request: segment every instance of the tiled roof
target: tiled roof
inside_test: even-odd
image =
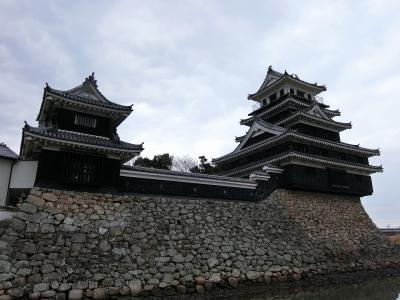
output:
[[[303,112],[304,111],[299,110],[299,111],[280,121],[275,124],[281,126],[286,126],[283,124],[288,124],[288,122],[293,121],[304,119],[307,119],[315,121],[333,128],[338,128],[343,130],[346,129],[351,129],[352,127],[351,122],[347,123],[330,120],[325,119],[318,116],[315,116],[311,114]]]
[[[1,158],[12,159],[17,160],[19,156],[13,151],[5,144],[4,143],[0,143],[0,156]]]
[[[213,159],[213,162],[218,163],[245,155],[256,151],[260,151],[260,148],[277,143],[290,139],[297,141],[309,143],[337,149],[365,155],[369,156],[373,156],[380,155],[379,149],[371,149],[360,147],[359,145],[355,145],[341,142],[337,142],[306,135],[295,131],[289,131],[285,133],[262,141],[261,141],[250,146],[237,152],[234,151],[223,156]]]
[[[319,155],[305,154],[299,152],[293,151],[288,151],[266,158],[265,160],[253,162],[233,169],[222,173],[226,176],[236,176],[241,173],[245,171],[253,170],[270,164],[279,164],[281,161],[289,159],[296,159],[304,161],[309,161],[320,164],[326,166],[331,166],[338,167],[350,170],[355,170],[370,173],[382,172],[383,170],[382,166],[365,165],[363,164],[353,162],[345,161],[333,158],[320,156]]]
[[[139,151],[143,150],[142,144],[132,144],[125,142],[117,140],[113,140],[109,138],[105,137],[75,132],[53,128],[41,128],[33,127],[26,125],[24,129],[24,133],[30,135],[61,142],[65,142],[75,144],[81,144],[101,147],[106,148],[118,149],[122,150],[131,151]]]
[[[112,102],[104,98],[105,100],[104,101],[92,99],[92,98],[75,95],[70,94],[68,91],[65,91],[57,90],[48,86],[47,86],[45,90],[46,91],[56,95],[62,97],[66,98],[70,100],[80,102],[86,104],[93,105],[110,109],[118,110],[123,111],[132,111],[132,107],[130,106],[119,105],[119,104]]]
[[[249,99],[258,94],[264,90],[275,84],[283,78],[287,77],[308,85],[313,87],[317,89],[325,91],[326,87],[323,85],[319,85],[316,83],[310,83],[302,80],[295,74],[290,75],[285,71],[283,74],[272,69],[271,65],[268,69],[268,70],[267,74],[263,82],[258,90],[254,93],[249,95],[248,99]],[[268,75],[274,76],[279,78],[273,82],[269,84],[267,83]]]
[[[195,178],[201,178],[213,180],[224,181],[234,182],[247,183],[254,183],[254,182],[246,179],[242,179],[240,178],[223,176],[198,173],[191,173],[175,171],[162,169],[148,168],[144,167],[132,166],[130,166],[125,165],[121,167],[124,169],[131,170],[140,172],[144,172],[158,174],[162,174],[169,175],[186,177]]]

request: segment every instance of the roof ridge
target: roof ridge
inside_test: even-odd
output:
[[[217,180],[224,180],[228,181],[239,182],[252,183],[251,180],[247,179],[232,177],[218,175],[212,174],[197,173],[187,172],[183,172],[166,169],[151,168],[147,167],[136,166],[132,166],[124,165],[124,168],[129,170],[148,171],[153,173],[168,174],[179,176],[188,177],[192,177],[205,178]]]
[[[111,140],[111,139],[107,137],[101,136],[85,133],[74,131],[73,131],[62,129],[54,128],[58,131],[61,131],[62,132],[75,134],[84,136],[100,138],[100,139]]]
[[[310,154],[306,156],[296,151],[291,150],[271,156],[270,158],[265,160],[247,164],[242,170],[240,167],[225,172],[226,174],[230,174],[230,176],[234,174],[249,170],[249,169],[260,166],[264,164],[277,162],[291,156],[297,157],[301,159],[312,161],[313,160],[323,160],[331,164],[337,164],[346,166],[353,167],[352,169],[363,169],[368,171],[366,172],[372,171],[370,170],[375,170],[375,172],[382,172],[383,170],[382,166],[368,165],[364,165],[357,163],[348,162],[348,163],[339,160],[333,159],[324,159],[326,158]]]

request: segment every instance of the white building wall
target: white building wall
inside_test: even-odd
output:
[[[38,163],[37,161],[26,161],[20,160],[16,162],[13,168],[11,180],[10,184],[10,188],[17,189],[29,189],[33,187],[35,182]]]
[[[13,161],[9,159],[0,158],[0,207],[5,206],[6,202],[7,195],[9,182],[10,182],[10,177],[12,165]]]

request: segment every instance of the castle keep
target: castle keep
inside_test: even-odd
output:
[[[278,72],[269,67],[265,80],[257,92],[248,96],[248,99],[257,102],[257,109],[250,113],[248,118],[241,120],[241,124],[250,127],[245,135],[235,138],[239,144],[233,152],[213,160],[218,165],[222,175],[240,177],[246,177],[257,171],[268,168],[274,174],[275,180],[269,184],[270,189],[281,188],[297,189],[363,196],[372,194],[373,190],[370,174],[377,172],[382,172],[382,167],[369,165],[368,157],[379,155],[379,150],[363,148],[358,145],[347,144],[341,141],[339,132],[351,128],[351,124],[336,121],[332,119],[341,113],[337,110],[330,110],[328,105],[317,95],[326,90],[325,86],[309,83],[302,80],[296,75]]]
[[[12,218],[0,227],[0,300],[28,297],[32,299],[52,298],[68,300],[181,295],[234,289],[245,286],[285,283],[292,284],[315,277],[325,279],[345,274],[347,278],[360,273],[383,272],[392,274],[400,267],[400,256],[380,233],[363,208],[359,197],[373,193],[370,174],[382,171],[382,167],[369,165],[368,157],[379,155],[379,151],[341,142],[339,133],[352,125],[332,120],[340,111],[330,109],[318,96],[326,87],[301,81],[297,76],[269,69],[264,82],[257,93],[248,97],[260,105],[241,123],[250,127],[246,135],[237,138],[239,145],[234,151],[214,160],[220,173],[216,175],[186,173],[124,165],[128,161],[141,153],[143,145],[121,141],[116,128],[132,111],[132,107],[111,102],[99,90],[93,73],[80,86],[62,92],[46,85],[37,120],[38,126],[24,125],[20,155],[15,155],[3,144],[0,148],[0,160],[6,175],[0,178],[0,187],[6,187],[0,196],[7,198],[7,204],[18,206]]]

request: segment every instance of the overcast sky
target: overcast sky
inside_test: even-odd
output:
[[[247,127],[238,125],[240,118],[245,118],[251,109],[252,103],[247,100],[247,94],[255,92],[262,82],[269,65],[280,71],[298,74],[303,79],[327,85],[327,91],[322,94],[327,104],[342,111],[339,121],[352,121],[353,129],[342,133],[342,141],[381,149],[381,157],[373,158],[370,163],[384,166],[384,173],[373,175],[375,195],[364,198],[363,202],[372,219],[380,226],[400,226],[399,176],[400,162],[400,128],[398,115],[400,92],[400,1],[187,1],[16,1],[0,0],[0,103],[1,139],[18,153],[24,119],[34,126],[46,81],[56,89],[68,89],[80,84],[93,70],[101,91],[111,100],[121,104],[134,104],[134,113],[118,128],[121,139],[135,143],[144,142],[146,156],[167,152],[179,156],[183,155],[217,157],[232,151],[235,146],[234,138],[245,133]]]

